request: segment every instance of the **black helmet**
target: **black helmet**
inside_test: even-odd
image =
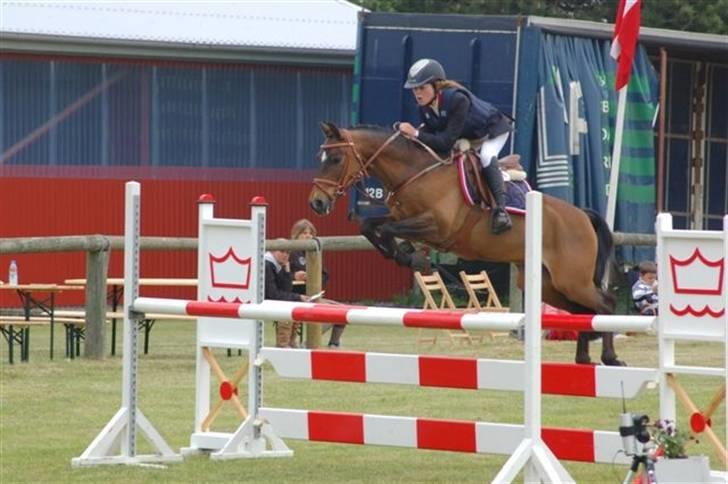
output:
[[[404,85],[404,89],[411,89],[434,81],[446,79],[446,75],[442,66],[438,61],[431,59],[420,59],[411,66],[408,73],[407,79]]]

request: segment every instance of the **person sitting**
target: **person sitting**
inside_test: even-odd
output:
[[[658,312],[657,279],[657,268],[655,263],[651,261],[643,261],[638,265],[639,273],[639,278],[634,284],[632,288],[632,298],[636,309],[641,315],[656,316]]]
[[[265,299],[292,301],[307,301],[309,297],[294,292],[292,288],[292,278],[290,270],[289,257],[289,252],[280,250],[266,252],[264,256],[265,264]],[[297,327],[300,323],[288,321],[278,321],[276,324],[276,346],[297,348],[298,346],[296,339]]]
[[[512,225],[510,218],[505,209],[504,188],[503,179],[497,161],[498,154],[505,144],[513,128],[512,120],[491,104],[477,97],[459,83],[447,79],[444,69],[438,61],[431,59],[420,59],[411,66],[404,88],[412,89],[423,125],[420,130],[407,122],[398,123],[399,131],[409,137],[417,139],[440,154],[448,155],[458,139],[463,138],[470,140],[472,146],[478,147],[483,176],[493,195],[495,206],[492,212],[491,231],[497,235],[510,229]]]
[[[293,224],[291,231],[291,239],[296,240],[308,240],[316,237],[317,231],[312,222],[305,218],[299,220]],[[304,251],[293,251],[290,256],[290,266],[295,281],[306,281],[306,259]],[[345,325],[324,325],[324,333],[330,328],[331,332],[328,347],[333,349],[341,347],[341,337],[344,331]],[[322,288],[325,288],[328,278],[328,274],[326,270],[322,268]],[[295,285],[294,290],[299,287],[304,291],[305,286],[296,286]]]

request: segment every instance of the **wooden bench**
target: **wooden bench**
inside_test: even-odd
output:
[[[29,361],[29,353],[30,328],[36,326],[49,326],[51,323],[51,318],[47,316],[31,316],[28,320],[23,316],[0,316],[0,330],[8,343],[9,359],[9,363],[13,365],[14,349],[14,344],[19,343],[21,351],[21,361]],[[65,317],[54,317],[53,322],[63,324],[66,328],[66,357],[72,357],[72,338],[71,327],[84,321],[77,318]]]
[[[80,310],[58,310],[54,313],[60,317],[73,318],[76,322],[72,325],[71,332],[71,348],[75,347],[77,357],[80,351],[80,342],[85,336],[86,315],[84,311]],[[150,332],[157,320],[161,319],[179,321],[195,321],[198,319],[193,316],[175,315],[170,315],[154,313],[146,313],[143,318],[138,321],[138,329],[144,329],[144,354],[148,354]],[[115,346],[116,324],[117,320],[123,320],[124,316],[123,312],[115,311],[110,311],[105,314],[106,321],[112,323],[112,354],[115,354]]]

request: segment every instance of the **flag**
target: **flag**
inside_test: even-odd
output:
[[[614,35],[610,53],[613,58],[617,61],[617,68],[615,84],[615,89],[619,90],[628,83],[631,72],[632,64],[637,42],[639,36],[641,0],[620,0],[615,23]]]

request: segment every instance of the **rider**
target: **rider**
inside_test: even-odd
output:
[[[444,69],[438,61],[431,59],[420,59],[411,66],[404,88],[413,90],[423,124],[420,130],[406,122],[399,123],[399,131],[410,137],[416,138],[437,152],[442,154],[450,151],[458,139],[463,138],[474,140],[476,146],[481,142],[479,151],[483,175],[495,199],[491,229],[493,233],[499,234],[510,229],[512,224],[509,215],[505,210],[503,178],[497,162],[497,155],[505,144],[513,128],[511,120],[491,104],[480,99],[458,83],[447,79]]]

